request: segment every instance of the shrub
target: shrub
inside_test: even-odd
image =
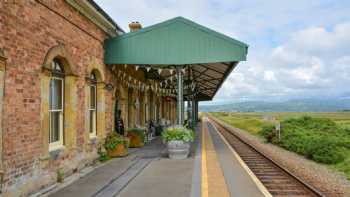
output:
[[[105,142],[104,146],[106,150],[114,150],[118,144],[123,144],[126,149],[128,146],[128,141],[125,137],[120,135],[115,132],[109,132],[105,140]]]
[[[275,130],[273,129],[275,129],[273,125],[265,125],[265,127],[264,125],[259,133],[260,135],[264,137],[267,141],[268,142],[272,143],[274,139],[275,138],[277,137],[276,134]]]
[[[57,176],[57,181],[58,183],[62,183],[64,180],[64,170],[61,168],[59,168],[59,170],[58,168],[56,172]]]
[[[192,130],[184,128],[178,127],[172,127],[167,129],[163,132],[162,133],[162,139],[166,141],[167,142],[177,140],[185,142],[193,142],[194,140],[194,133]]]
[[[346,134],[350,136],[350,127],[348,124],[347,126],[343,126],[343,129]]]
[[[157,125],[156,127],[155,125],[156,136],[162,135],[161,134],[163,131],[163,127],[161,125]]]
[[[106,152],[100,152],[99,155],[99,161],[102,162],[108,161],[110,158]]]
[[[100,146],[99,144],[98,150],[99,160],[100,162],[104,162],[110,159],[110,158],[106,152],[107,151],[102,150],[101,144]]]
[[[311,144],[313,145],[308,146],[307,150],[310,158],[311,159],[317,162],[328,164],[335,164],[344,161],[345,157],[344,148],[337,146],[335,142],[329,139],[325,138],[318,138],[320,139],[313,141]]]
[[[309,116],[304,116],[300,118],[294,118],[288,119],[282,123],[286,124],[290,124],[294,126],[295,127],[300,127],[306,129],[312,130],[316,130],[322,132],[328,133],[332,133],[339,129],[334,121],[331,120],[326,118],[313,118]]]
[[[268,142],[276,144],[286,149],[297,153],[313,160],[317,162],[329,164],[333,164],[341,162],[346,158],[345,150],[350,148],[349,144],[350,140],[349,136],[347,133],[346,129],[337,126],[336,123],[328,119],[320,118],[313,118],[306,116],[305,117],[288,119],[282,122],[281,123],[281,140],[278,142],[275,130],[273,126],[264,126],[260,133]]]

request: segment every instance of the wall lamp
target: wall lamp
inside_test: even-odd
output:
[[[112,91],[114,87],[111,83],[106,83],[104,89],[108,91]]]

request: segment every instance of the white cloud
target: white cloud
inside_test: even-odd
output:
[[[276,80],[275,75],[273,71],[265,71],[264,74],[264,80],[271,81]]]
[[[228,78],[217,95],[215,99],[249,99],[292,98],[303,96],[314,96],[321,97],[327,95],[343,95],[349,92],[348,88],[343,84],[350,84],[350,17],[349,13],[350,1],[329,1],[325,0],[309,1],[302,0],[288,1],[271,0],[267,1],[219,0],[166,0],[162,1],[156,0],[131,0],[127,2],[119,0],[96,0],[112,17],[119,24],[128,32],[127,24],[132,21],[138,21],[147,26],[178,16],[183,16],[199,23],[248,43],[250,47],[247,62],[241,62]]]
[[[350,47],[350,38],[345,36],[347,31],[350,35],[350,23],[338,24],[329,30],[322,27],[312,27],[303,29],[299,31],[290,33],[290,37],[283,43],[270,50],[270,55],[258,56],[252,61],[241,63],[235,72],[240,72],[239,80],[230,77],[227,83],[234,86],[230,88],[237,90],[229,93],[226,89],[219,92],[218,98],[238,98],[244,95],[256,99],[276,97],[309,97],[338,96],[346,92],[345,84],[350,84]],[[255,87],[253,88],[244,88],[246,87]]]

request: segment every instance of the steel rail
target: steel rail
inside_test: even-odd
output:
[[[254,146],[248,142],[244,140],[239,136],[233,132],[232,133],[231,128],[226,128],[228,127],[215,118],[209,115],[207,115],[210,120],[211,120],[222,129],[223,129],[232,136],[237,139],[241,142],[247,146],[259,155],[263,157],[265,159],[270,162],[275,166],[288,175],[292,178],[296,180],[297,182],[303,186],[315,196],[320,197],[325,197],[325,195],[323,194],[314,187],[309,184],[305,181],[295,175],[289,170],[284,167],[274,160],[264,153],[260,151]],[[254,172],[253,172],[254,174],[256,173]],[[230,144],[232,147],[231,143]]]

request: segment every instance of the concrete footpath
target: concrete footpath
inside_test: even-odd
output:
[[[194,161],[196,142],[193,144],[189,159],[183,160],[171,160],[167,158],[166,150],[160,139],[159,137],[142,148],[136,149],[131,149],[129,156],[122,158],[113,159],[80,179],[49,196],[56,197],[87,197],[92,196],[97,197],[122,196],[126,197],[141,196],[166,196],[168,197],[191,196],[192,184],[192,177],[194,169]],[[199,183],[199,175],[196,182]]]
[[[204,117],[203,122],[199,124],[196,133],[196,139],[192,146],[190,157],[184,160],[171,160],[167,158],[166,149],[159,138],[154,140],[143,148],[130,150],[131,153],[127,157],[114,159],[71,184],[55,193],[50,195],[54,197],[108,197],[112,196],[131,197],[141,196],[148,197],[200,197],[217,196],[224,197],[228,196],[257,197],[270,196],[259,183],[255,176],[248,172],[247,168],[234,150],[228,146],[227,142],[210,122]]]

